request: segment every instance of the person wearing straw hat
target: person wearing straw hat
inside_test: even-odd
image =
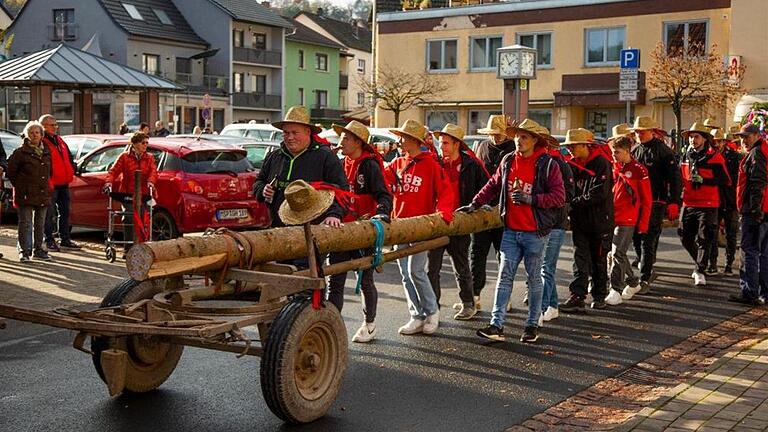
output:
[[[653,269],[655,263],[659,239],[662,231],[662,223],[665,215],[671,220],[676,220],[679,215],[679,202],[681,194],[681,184],[679,167],[674,152],[660,140],[654,136],[654,129],[659,129],[658,125],[652,118],[645,116],[637,116],[632,129],[639,144],[633,151],[632,157],[647,168],[651,184],[653,205],[647,234],[642,235],[636,234],[636,238],[640,245],[641,295],[650,292],[650,284],[655,276]]]
[[[593,301],[590,306],[594,309],[602,309],[606,307],[605,299],[607,295],[607,254],[610,250],[614,224],[612,184],[613,186],[612,165],[604,151],[595,144],[593,133],[586,128],[568,129],[565,142],[561,145],[566,147],[572,156],[570,160],[574,168],[575,194],[571,203],[570,216],[574,254],[574,280],[569,284],[570,295],[567,300],[559,305],[559,310],[568,313],[585,311],[585,300],[591,280]]]
[[[313,134],[319,133],[320,129],[310,122],[309,114],[303,106],[294,106],[289,109],[284,120],[272,124],[276,127],[283,130],[284,136],[279,150],[271,152],[265,159],[254,184],[254,195],[258,201],[268,203],[273,227],[283,226],[284,222],[280,217],[278,210],[283,202],[285,189],[292,181],[303,180],[310,183],[317,182],[327,183],[343,190],[348,190],[346,177],[338,157],[327,146],[314,141]],[[318,221],[331,226],[340,226],[344,210],[335,202]]]
[[[737,189],[737,206],[741,215],[741,266],[739,278],[740,293],[729,295],[728,300],[753,306],[765,304],[765,300],[768,295],[768,217],[768,195],[766,189],[768,185],[768,144],[761,136],[760,128],[756,124],[747,123],[735,135],[740,137],[748,153],[740,164]]]
[[[433,154],[428,151],[422,151],[427,130],[419,121],[409,119],[399,128],[389,130],[400,138],[400,145],[405,155],[395,159],[386,167],[385,176],[394,189],[393,198],[393,218],[404,218],[425,215],[440,212],[445,222],[451,222],[455,199],[441,166]],[[425,251],[397,260],[401,274],[411,319],[398,330],[400,334],[411,335],[420,333],[431,334],[437,331],[439,324],[439,308],[436,297],[426,271],[428,252]],[[398,249],[408,247],[411,242],[394,246]]]
[[[719,190],[720,196],[720,206],[718,211],[717,227],[722,220],[725,230],[726,246],[726,261],[724,269],[724,275],[733,275],[733,264],[735,257],[739,227],[739,217],[736,202],[736,188],[739,166],[744,155],[730,148],[723,129],[716,129],[712,131],[713,137],[713,146],[721,155],[725,161],[728,174],[732,184],[728,186],[722,185]],[[717,264],[719,252],[718,242],[716,238],[712,243],[707,274],[716,274],[718,270]]]
[[[384,166],[381,157],[369,143],[369,132],[366,126],[357,121],[353,120],[345,126],[333,124],[332,128],[340,137],[340,148],[344,157],[343,161],[344,171],[352,193],[347,212],[343,219],[344,223],[364,218],[375,218],[389,223],[392,206],[392,197],[383,175]],[[363,308],[364,321],[352,338],[352,342],[367,343],[374,339],[377,329],[375,323],[378,295],[373,276],[373,269],[369,268],[358,274]],[[343,306],[345,281],[347,277],[346,273],[331,275],[329,283],[328,298],[341,312]],[[373,248],[363,250],[339,252],[329,253],[329,262],[333,264],[372,255]]]
[[[476,331],[478,336],[497,341],[504,341],[503,327],[514,280],[520,263],[524,263],[529,293],[528,314],[521,340],[524,344],[537,342],[542,312],[542,279],[540,275],[543,255],[547,237],[557,222],[558,210],[565,205],[565,189],[560,168],[548,153],[547,142],[540,134],[539,125],[529,120],[525,120],[514,129],[516,152],[507,154],[496,171],[468,206],[461,207],[459,211],[472,212],[499,199],[499,209],[504,228],[500,251],[500,261],[491,319],[489,325]]]
[[[717,210],[720,205],[719,187],[731,185],[723,157],[712,145],[712,136],[703,124],[696,122],[687,130],[682,132],[682,137],[689,142],[689,149],[683,156],[681,163],[681,170],[683,182],[682,209],[678,231],[682,244],[695,262],[695,268],[692,274],[695,286],[706,286],[706,272],[712,242],[714,242],[717,228]]]
[[[515,151],[516,147],[514,137],[506,136],[507,116],[499,114],[489,116],[486,127],[478,129],[478,133],[489,135],[489,139],[479,142],[476,147],[475,151],[478,158],[484,165],[490,176],[494,174],[504,156]],[[480,295],[486,284],[486,271],[487,259],[489,251],[493,246],[498,261],[500,246],[504,228],[495,228],[488,230],[471,234],[470,257],[470,265],[472,273],[473,288],[475,300],[475,309],[481,310]]]
[[[464,129],[454,124],[448,123],[443,129],[434,134],[439,138],[444,172],[453,194],[459,199],[455,201],[456,207],[470,204],[474,196],[485,184],[489,177],[484,167],[464,141]],[[444,251],[450,256],[455,278],[459,288],[460,308],[453,318],[457,320],[470,320],[477,312],[475,306],[471,272],[469,259],[470,235],[450,236],[450,241],[448,245],[431,250],[428,255],[428,275],[439,306],[441,297],[440,278]]]

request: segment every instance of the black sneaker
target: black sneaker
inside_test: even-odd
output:
[[[607,306],[605,300],[593,300],[593,301],[591,304],[591,308],[594,309],[605,309]]]
[[[496,341],[504,341],[505,339],[502,328],[492,325],[477,330],[476,334],[481,337]]]
[[[538,328],[534,326],[526,326],[522,335],[519,341],[526,343],[535,343],[538,339]]]
[[[70,249],[79,250],[83,247],[75,243],[70,240],[65,240],[67,241],[62,241],[59,246],[66,249]]]
[[[649,294],[651,291],[651,287],[649,282],[645,281],[641,281],[640,284],[640,291],[636,294]]]
[[[50,252],[60,252],[60,248],[58,244],[57,245],[55,241],[52,243],[47,243],[46,245],[46,249]]]
[[[730,265],[726,265],[723,272],[726,275],[730,276],[734,275],[734,273],[732,268]]]
[[[27,255],[23,253],[20,253],[19,256],[19,262],[24,263],[26,263],[30,261],[30,257]]]
[[[43,250],[38,250],[33,253],[33,258],[36,260],[48,261],[52,260],[52,259],[48,253],[49,252],[47,252]]]
[[[711,266],[705,270],[705,274],[708,275],[716,275],[718,274],[718,270],[716,266]]]
[[[730,294],[727,301],[739,303],[752,306],[759,306],[763,304],[759,298],[746,297],[742,294]]]
[[[584,313],[586,311],[585,307],[585,303],[583,299],[573,293],[566,302],[562,303],[558,307],[560,311],[567,313],[571,313],[576,312]]]

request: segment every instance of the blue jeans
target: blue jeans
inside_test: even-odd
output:
[[[496,286],[494,303],[492,314],[491,325],[503,327],[507,306],[511,295],[514,279],[519,265],[522,260],[527,274],[528,293],[528,303],[529,315],[525,326],[537,327],[541,309],[543,284],[540,274],[544,248],[547,238],[537,236],[536,232],[524,232],[505,229],[501,242],[499,272]]]
[[[54,233],[57,226],[61,241],[65,243],[70,241],[70,228],[69,223],[70,201],[70,195],[68,186],[54,186],[51,204],[48,208],[44,232],[46,243],[50,245],[54,242]]]
[[[425,251],[397,260],[402,277],[402,281],[405,292],[411,318],[424,320],[428,316],[438,312],[438,307],[435,293],[430,283],[427,272],[428,251]],[[396,245],[394,249],[402,249],[412,245],[408,243]]]
[[[741,252],[742,254],[739,284],[741,288],[743,297],[753,299],[768,295],[768,222],[755,223],[749,214],[742,214],[742,223]]]
[[[544,253],[543,262],[541,268],[541,276],[543,285],[542,306],[542,311],[544,311],[549,307],[558,308],[558,300],[556,282],[555,278],[561,247],[565,239],[565,229],[553,229],[549,234]]]

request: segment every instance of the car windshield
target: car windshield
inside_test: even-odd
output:
[[[243,146],[247,152],[247,156],[248,160],[252,163],[255,168],[259,169],[262,167],[264,160],[266,156],[272,149],[276,148],[275,146],[265,145],[255,144],[257,145],[249,145]]]
[[[221,135],[229,136],[244,137],[246,133],[247,129],[237,128],[233,128],[231,129],[227,129],[223,131],[222,131]]]
[[[208,151],[199,151],[190,153],[181,158],[182,162],[182,170],[189,173],[209,174],[216,173],[242,173],[252,171],[253,167],[243,152],[223,151],[210,150]]]

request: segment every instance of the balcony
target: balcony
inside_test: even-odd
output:
[[[204,75],[202,76],[184,72],[174,72],[144,71],[147,73],[158,76],[184,87],[188,93],[195,94],[203,94],[208,93],[218,95],[227,95],[229,92],[229,81],[227,77],[214,75]]]
[[[233,98],[233,106],[241,108],[260,108],[281,110],[281,95],[277,94],[248,93],[244,92],[236,92],[232,94]]]
[[[79,25],[72,23],[58,23],[47,25],[48,36],[50,41],[72,41],[77,40],[79,32]]]
[[[233,47],[233,60],[239,62],[267,65],[281,66],[282,62],[282,52],[280,51],[261,50],[257,49],[241,47]]]
[[[312,105],[310,115],[312,119],[317,120],[336,120],[341,119],[342,115],[347,111],[340,109],[334,108],[330,108],[326,106],[321,106],[316,104]]]
[[[339,88],[342,89],[348,89],[349,83],[349,76],[345,74],[340,73],[339,76]]]

